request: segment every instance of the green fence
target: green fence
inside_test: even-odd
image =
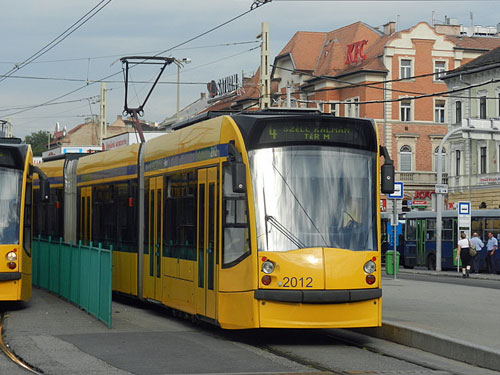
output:
[[[78,245],[63,243],[61,239],[57,241],[47,240],[40,237],[33,240],[33,284],[37,286],[48,290],[75,304],[105,323],[111,328],[112,272],[112,249],[101,249],[101,244],[97,247],[81,245],[81,240]]]

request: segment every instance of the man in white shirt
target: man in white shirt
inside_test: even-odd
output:
[[[479,273],[480,271],[480,262],[483,258],[484,260],[484,255],[485,251],[483,250],[484,244],[480,238],[479,239],[478,234],[477,232],[473,233],[473,237],[471,239],[471,243],[476,249],[477,253],[473,258],[473,272],[475,273]]]
[[[493,274],[496,274],[496,270],[495,259],[494,254],[498,247],[498,240],[493,236],[492,232],[488,232],[487,252],[487,261],[489,272]]]

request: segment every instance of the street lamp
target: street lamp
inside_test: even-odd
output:
[[[192,60],[189,58],[183,58],[181,59],[175,59],[175,61],[174,61],[177,66],[177,92],[176,113],[176,117],[178,121],[180,106],[180,70],[184,65],[185,64],[190,64]]]

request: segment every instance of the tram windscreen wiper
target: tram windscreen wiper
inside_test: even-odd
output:
[[[308,213],[304,206],[299,199],[295,193],[285,177],[282,172],[278,169],[274,163],[272,163],[273,169],[276,171],[283,181],[285,185],[288,189],[290,193],[304,213],[314,228],[320,236],[326,246],[327,246],[327,242],[324,237],[323,234],[318,228],[314,221]]]
[[[291,242],[298,248],[304,248],[307,246],[302,242],[291,232],[278,221],[275,217],[270,215],[266,215],[265,217],[266,223],[268,222],[274,227],[281,233]]]

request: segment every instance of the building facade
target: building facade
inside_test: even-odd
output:
[[[381,142],[387,147],[396,167],[396,180],[404,183],[405,191],[403,206],[407,209],[433,209],[438,157],[442,158],[445,181],[450,167],[449,151],[445,146],[443,154],[438,155],[438,146],[448,131],[450,99],[447,94],[448,87],[441,78],[447,73],[500,46],[500,38],[496,36],[464,36],[460,28],[453,25],[430,25],[422,21],[409,29],[397,31],[395,22],[390,22],[378,30],[362,22],[357,22],[329,32],[297,32],[274,59],[271,75],[272,85],[272,106],[283,107],[310,107],[338,116],[372,118],[376,121]],[[260,96],[257,72],[242,93],[212,106],[206,110],[256,108]],[[389,204],[383,196],[382,207],[387,209]]]
[[[449,187],[448,201],[450,206],[459,201],[470,201],[473,209],[482,208],[500,208],[500,202],[500,47],[485,54],[453,71],[449,72],[444,78],[449,90],[457,90],[450,99],[450,104],[448,114],[449,132],[461,127],[462,131],[450,137],[449,144],[450,153],[448,162],[450,166],[448,183]],[[469,128],[495,131],[499,130],[499,134],[489,133],[482,134],[467,132]]]

